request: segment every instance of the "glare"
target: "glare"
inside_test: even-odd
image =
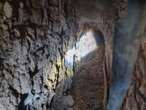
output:
[[[74,47],[73,48],[68,50],[65,55],[65,65],[69,66],[73,66],[74,62],[74,60],[77,61],[81,61],[82,57],[83,58],[90,53],[98,48],[95,36],[93,32],[91,31],[89,31],[87,32],[81,36],[81,37]]]

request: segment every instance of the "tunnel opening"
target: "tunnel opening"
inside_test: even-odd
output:
[[[112,72],[110,69],[106,70],[105,64],[110,66],[106,66],[111,68],[111,60],[107,54],[111,54],[111,48],[107,46],[105,39],[113,35],[113,30],[115,27],[116,20],[120,19],[127,15],[127,0],[49,0],[15,0],[17,1],[9,0],[1,0],[0,3],[0,110],[67,110],[79,110],[96,110],[105,108],[106,104],[107,78],[105,73]],[[145,110],[146,108],[145,98],[146,88],[145,73],[146,59],[145,49],[146,45],[142,45],[139,54],[134,72],[135,74],[132,84],[123,104],[123,110]],[[145,25],[145,11],[140,22],[143,28]],[[126,22],[126,31],[129,27],[128,22]],[[145,10],[145,6],[140,8]],[[133,11],[133,15],[135,13],[138,11]],[[106,61],[105,60],[105,56],[108,57]],[[116,103],[112,104],[112,106],[116,105]],[[117,28],[123,27],[121,25]],[[110,73],[108,77],[112,76]],[[108,87],[110,87],[109,83]]]
[[[66,52],[65,57],[65,65],[71,67],[73,67],[74,63],[81,63],[79,64],[85,63],[90,60],[96,56],[95,53],[97,49],[98,49],[100,45],[104,45],[104,38],[101,32],[99,31],[95,31],[91,29],[92,30],[86,31],[88,32],[83,32],[80,34],[78,39],[74,47],[73,47]]]
[[[65,65],[75,70],[73,75],[72,78],[72,85],[70,90],[71,92],[71,94],[75,102],[74,109],[75,110],[79,109],[83,110],[90,109],[99,109],[104,108],[104,106],[106,102],[106,92],[107,88],[106,75],[104,70],[105,52],[105,41],[102,32],[94,28],[89,28],[89,30],[81,32],[79,35],[79,37],[74,47],[68,50],[65,55]]]

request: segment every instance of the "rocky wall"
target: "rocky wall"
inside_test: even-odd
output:
[[[74,45],[75,39],[74,34],[77,28],[76,25],[75,12],[74,8],[70,5],[70,0],[1,0],[0,3],[0,110],[49,110],[56,106],[50,104],[52,101],[52,98],[57,95],[57,99],[53,99],[54,101],[58,101],[60,98],[64,100],[71,100],[70,97],[63,97],[68,86],[65,89],[64,81],[70,74],[64,64],[64,55],[67,49],[73,45]],[[71,106],[65,103],[67,106]]]
[[[67,110],[72,110],[74,102],[68,91],[70,87],[72,80],[73,69],[66,67],[65,62],[65,53],[74,46],[77,38],[75,34],[78,29],[78,21],[80,17],[76,12],[77,11],[72,3],[75,3],[74,0],[55,0],[0,0],[0,110]],[[145,46],[142,46],[140,52],[139,57],[137,61],[135,72],[136,73],[133,82],[125,100],[122,110],[145,110],[145,99],[144,95],[146,90],[145,89],[145,50]],[[114,20],[125,15],[126,5],[127,0],[118,0],[120,1],[112,0],[115,2],[106,13],[107,8],[98,13],[96,21],[97,21],[97,24],[89,20],[91,24],[93,24],[107,37],[112,36],[112,32],[114,25]],[[110,44],[106,43],[106,55],[108,59],[106,64],[107,68],[111,67],[111,61],[108,61],[111,57],[111,41]],[[106,72],[110,73],[112,71],[109,69]],[[88,0],[86,2],[88,6]],[[94,9],[93,11],[97,13]],[[113,11],[116,10],[117,12]]]

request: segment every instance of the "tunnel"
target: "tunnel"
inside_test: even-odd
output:
[[[146,40],[145,36],[146,16],[146,4],[144,0],[1,0],[0,3],[0,110],[146,110],[146,60]]]

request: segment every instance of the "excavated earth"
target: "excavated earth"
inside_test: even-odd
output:
[[[77,34],[79,30],[80,26],[78,22],[78,15],[72,0],[0,0],[0,110],[74,110],[94,110],[103,109],[106,103],[106,93],[109,86],[111,66],[111,56],[112,52],[111,45],[112,37],[106,38],[105,47],[104,46],[95,52],[97,56],[93,59],[79,66],[76,71],[70,69],[64,64],[65,54],[69,48],[71,48],[75,45],[77,38]],[[146,61],[146,40],[144,39],[139,50],[139,54],[135,68],[134,73],[133,81],[123,104],[122,110],[146,110]],[[113,0],[114,2],[112,7],[107,13],[105,9],[99,12],[97,23],[98,27],[106,37],[112,36],[112,31],[114,24],[114,20],[125,15],[126,5],[125,6],[127,0]],[[106,72],[108,78],[104,77]],[[75,72],[73,78],[72,76],[73,72]]]
[[[98,49],[96,50],[95,51],[95,57],[94,57],[86,62],[85,62],[81,65],[78,67],[77,71],[73,77],[73,79],[71,91],[73,97],[75,102],[74,106],[74,110],[102,110],[105,103],[106,96],[106,92],[105,92],[107,88],[106,78],[104,68],[104,61],[105,57],[104,54],[105,50],[104,45],[100,45]]]
[[[106,93],[109,86],[110,79],[111,73],[105,74],[105,67],[104,63],[105,59],[104,54],[104,48],[102,45],[101,48],[100,47],[98,51],[97,49],[96,57],[92,59],[89,61],[85,62],[85,64],[81,65],[78,69],[74,76],[74,80],[72,84],[71,92],[75,102],[74,106],[74,110],[103,110],[104,106],[105,108],[107,95]],[[139,53],[135,67],[133,78],[133,80],[130,87],[121,109],[122,110],[145,110],[146,108],[146,83],[145,79],[146,77],[146,42],[145,44],[146,40],[144,39],[143,38],[139,51]],[[107,69],[110,70],[110,69],[111,68]]]

